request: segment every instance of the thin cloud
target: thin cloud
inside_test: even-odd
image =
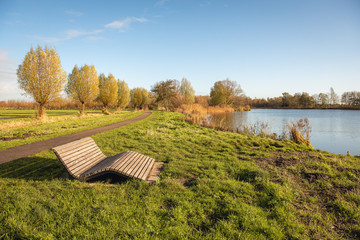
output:
[[[130,28],[131,24],[136,22],[143,23],[148,21],[148,20],[144,18],[129,17],[119,21],[114,21],[110,23],[105,25],[104,27],[110,29],[115,29],[120,31],[124,31],[129,28]]]
[[[131,27],[131,24],[136,23],[143,23],[149,21],[145,18],[129,17],[119,21],[114,21],[105,25],[102,29],[92,30],[94,31],[89,31],[73,30],[75,29],[68,30],[63,33],[63,37],[46,37],[37,35],[29,36],[36,39],[37,39],[46,43],[53,43],[65,41],[81,37],[83,37],[89,40],[97,40],[106,39],[102,37],[97,36],[101,33],[102,33],[108,29],[114,29],[123,32]]]
[[[16,97],[18,98],[22,95],[20,95],[20,91],[17,85],[16,64],[14,60],[8,56],[8,51],[4,50],[5,49],[0,49],[0,100],[4,100]]]
[[[33,37],[47,43],[52,43],[64,41],[69,40],[80,37],[88,37],[97,35],[104,31],[103,29],[96,29],[98,30],[89,31],[71,30],[69,30],[65,31],[65,36],[63,37],[51,37],[33,36]]]
[[[11,67],[15,66],[15,63],[13,59],[8,56],[6,55],[8,55],[8,51],[4,50],[5,49],[0,49],[0,67]]]
[[[70,10],[66,10],[65,13],[69,15],[71,15],[76,17],[80,17],[84,15],[84,13],[82,13],[82,12],[71,9]]]
[[[69,30],[64,33],[66,33],[66,37],[65,39],[67,40],[82,36],[89,36],[96,35],[104,31],[101,29],[97,29],[99,30],[87,31],[89,32],[84,31],[74,30]]]
[[[160,0],[156,2],[155,5],[156,6],[162,6],[170,0]]]

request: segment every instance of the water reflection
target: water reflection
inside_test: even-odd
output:
[[[235,124],[234,114],[229,112],[225,112],[227,113],[220,113],[212,114],[208,114],[207,119],[208,123],[212,126],[220,127],[224,127],[232,129],[236,128],[235,127],[234,122]]]
[[[226,113],[209,115],[208,118],[209,123],[215,124],[215,126],[225,126],[231,129],[240,129],[245,125],[252,125],[258,123],[268,123],[270,130],[271,131],[279,135],[283,133],[289,121],[295,121],[301,118],[307,117],[310,121],[312,132],[310,140],[314,147],[331,152],[345,154],[349,150],[351,154],[360,155],[360,111],[342,110],[291,110],[269,109],[255,109],[249,112],[242,112]]]

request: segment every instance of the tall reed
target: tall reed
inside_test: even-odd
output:
[[[286,127],[283,131],[282,135],[278,136],[277,134],[272,132],[272,129],[270,123],[258,121],[252,124],[243,124],[239,127],[235,129],[229,126],[225,119],[216,120],[212,119],[212,114],[216,113],[233,112],[234,110],[233,108],[219,107],[210,107],[206,108],[198,104],[194,104],[188,105],[182,104],[176,111],[186,114],[184,120],[190,123],[217,130],[224,131],[230,131],[248,135],[253,136],[266,137],[274,139],[289,139],[293,141],[298,144],[304,144],[311,147],[310,139],[310,135],[311,131],[310,121],[305,117],[293,122],[288,123]]]
[[[311,125],[310,127],[310,122],[307,117],[298,120],[294,122],[294,121],[288,123],[288,138],[298,144],[304,144],[311,147],[310,138],[310,134],[312,130]]]

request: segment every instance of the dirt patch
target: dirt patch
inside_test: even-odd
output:
[[[349,172],[353,173],[357,175],[360,175],[360,169],[353,169],[344,167],[340,166],[342,167],[337,167],[337,170],[341,172]]]
[[[281,156],[278,156],[274,162],[275,165],[279,167],[283,167],[295,165],[299,162],[299,159],[293,158],[285,158],[280,155]]]
[[[184,178],[172,179],[172,181],[176,182],[184,186],[185,187],[190,187],[196,185],[196,181],[197,177],[195,176],[194,176],[190,178]]]
[[[311,183],[317,180],[328,180],[330,178],[327,174],[321,173],[302,173],[302,174],[304,178],[305,179],[306,179]]]

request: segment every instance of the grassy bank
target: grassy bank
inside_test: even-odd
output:
[[[59,136],[90,129],[103,126],[125,120],[141,115],[142,111],[137,112],[129,111],[125,111],[110,115],[105,115],[97,113],[85,115],[87,116],[80,117],[76,114],[70,112],[75,110],[73,110],[56,110],[56,114],[62,116],[50,116],[42,121],[34,118],[20,119],[8,119],[0,121],[0,150],[25,144],[39,141],[52,138]],[[4,112],[6,110],[1,110],[0,114]],[[25,109],[24,115],[28,112]],[[12,113],[18,115],[22,112],[17,113]]]
[[[225,132],[190,125],[182,120],[182,115],[177,113],[154,112],[151,116],[144,120],[110,131],[95,135],[94,139],[106,155],[111,155],[127,150],[134,150],[164,162],[165,166],[159,181],[151,185],[136,180],[132,180],[112,185],[104,183],[83,183],[66,178],[65,170],[51,151],[45,151],[30,157],[0,165],[0,238],[11,239],[15,238],[48,239],[114,239],[118,238],[129,239],[225,239],[355,239],[360,237],[360,159],[356,157],[329,154],[306,147],[301,147],[289,141],[280,141]]]

